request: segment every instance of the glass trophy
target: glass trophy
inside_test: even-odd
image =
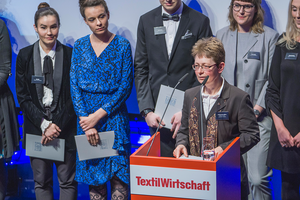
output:
[[[215,157],[214,144],[214,138],[212,137],[205,137],[203,138],[202,149],[202,154],[203,160],[209,161],[213,161]]]

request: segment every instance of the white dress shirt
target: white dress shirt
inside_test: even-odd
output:
[[[56,41],[55,44],[48,54],[46,54],[39,42],[39,48],[40,52],[41,62],[42,71],[43,71],[43,67],[45,55],[46,57],[47,55],[51,57],[53,64],[53,71],[54,69],[55,64],[56,46]],[[42,101],[44,106],[51,106],[53,99],[53,91],[47,87],[45,86],[43,86],[44,95]],[[43,119],[41,126],[42,133],[44,133],[46,129],[52,121],[50,121]]]
[[[224,83],[224,78],[221,79],[223,79],[221,88],[219,90],[217,93],[218,94],[212,95],[204,94],[203,92],[203,88],[206,86],[202,87],[202,91],[201,95],[202,93],[203,107],[204,112],[206,119],[211,109],[214,105],[216,101],[220,96],[223,89]]]
[[[179,9],[174,13],[172,15],[178,14],[179,16],[179,21],[167,20],[169,21],[163,21],[163,24],[166,28],[166,32],[165,37],[168,54],[169,59],[170,57],[174,41],[178,28],[182,13],[183,8],[183,4],[181,1],[181,5]],[[166,13],[164,14],[170,15],[162,7],[162,14]]]

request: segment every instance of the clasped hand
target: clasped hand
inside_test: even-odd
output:
[[[96,124],[97,124],[99,119],[98,120],[96,116],[93,112],[93,114],[91,114],[87,117],[79,117],[80,119],[79,123],[84,132],[85,132],[87,139],[91,145],[95,146],[99,143],[100,139],[97,130],[94,128]]]
[[[298,148],[300,148],[300,132],[294,137],[292,137],[290,133],[286,128],[287,127],[285,127],[281,128],[281,129],[277,131],[278,137],[278,139],[282,147],[288,148],[289,147],[294,147],[294,146]]]
[[[41,143],[44,145],[58,137],[60,134],[61,130],[56,124],[52,123],[49,124],[49,125],[42,136]]]

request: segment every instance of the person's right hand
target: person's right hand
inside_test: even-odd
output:
[[[150,112],[146,115],[145,120],[148,126],[153,128],[157,128],[159,124],[159,122],[161,119],[158,115],[153,112]],[[163,128],[161,127],[165,126],[165,124],[162,120],[160,128]]]
[[[89,129],[86,131],[85,132],[87,139],[91,145],[96,146],[99,142],[100,139],[97,131],[95,128],[90,128],[92,129]]]
[[[300,148],[300,131],[293,139],[294,143],[294,147],[295,146],[298,148]]]
[[[183,145],[178,145],[173,152],[173,156],[176,158],[179,158],[183,153],[185,157],[188,157],[188,155],[186,147]]]
[[[293,147],[294,145],[294,140],[290,133],[286,128],[286,127],[282,126],[284,127],[281,127],[281,128],[277,130],[278,138],[279,141],[282,147]]]
[[[60,134],[61,130],[56,124],[52,123],[50,123],[48,127],[46,129],[44,133],[44,134],[47,138],[47,139],[51,141],[58,137]]]

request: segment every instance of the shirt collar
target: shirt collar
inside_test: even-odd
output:
[[[181,0],[181,4],[179,8],[175,13],[171,14],[172,15],[178,14],[180,17],[182,14],[183,8],[183,4]],[[170,14],[166,12],[164,8],[162,6],[162,14],[164,14],[164,13],[168,15],[170,15]]]
[[[39,47],[41,58],[41,59],[45,59],[43,58],[48,55],[49,57],[50,55],[51,59],[54,59],[56,51],[57,40],[56,42],[55,40],[55,43],[53,47],[47,55],[44,50],[42,48],[40,44],[40,41],[39,43]]]
[[[224,79],[222,76],[222,85],[219,90],[215,95],[211,95],[203,93],[203,88],[205,87],[202,87],[202,89],[201,93],[203,97],[204,98],[208,98],[210,96],[212,98],[216,99],[220,97],[224,86]]]

